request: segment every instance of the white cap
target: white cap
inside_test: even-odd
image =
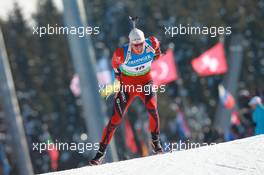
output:
[[[261,98],[257,96],[253,97],[249,102],[248,105],[250,106],[258,104],[261,104],[262,102]]]
[[[140,30],[136,28],[135,28],[131,30],[129,34],[129,42],[133,44],[137,44],[141,43],[145,41],[145,37],[143,32]]]

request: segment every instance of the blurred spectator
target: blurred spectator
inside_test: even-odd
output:
[[[253,111],[253,113],[252,118],[253,116],[253,121],[254,121],[256,125],[255,130],[255,135],[264,134],[264,107],[261,101],[261,98],[257,96],[254,97],[250,100],[249,105]]]
[[[232,124],[229,131],[225,133],[225,141],[230,141],[242,138],[242,136],[239,130],[239,126],[235,124]]]
[[[223,141],[223,137],[222,133],[221,133],[216,129],[211,126],[205,126],[203,129],[204,136],[203,141],[204,142],[209,144],[214,143],[218,143]]]
[[[8,161],[6,157],[6,155],[3,149],[2,145],[0,145],[0,174],[3,175],[9,175],[11,170],[11,168]]]
[[[174,135],[176,132],[179,136],[179,139],[182,140],[186,140],[191,137],[191,132],[187,122],[186,117],[184,113],[178,105],[176,105],[176,117],[173,121],[169,122],[169,126],[171,131]]]

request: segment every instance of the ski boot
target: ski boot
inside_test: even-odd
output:
[[[163,152],[163,148],[162,148],[159,136],[159,134],[155,133],[151,133],[152,137],[152,142],[151,142],[153,154],[162,154]]]
[[[105,158],[106,150],[105,152],[106,148],[106,145],[102,144],[100,144],[99,150],[97,152],[95,156],[92,160],[90,160],[88,164],[91,166],[101,165],[103,162],[104,156]]]

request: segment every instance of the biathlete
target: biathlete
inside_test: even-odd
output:
[[[120,91],[116,93],[114,100],[114,104],[112,116],[107,125],[104,129],[102,137],[100,143],[99,149],[97,153],[93,159],[88,163],[91,165],[98,165],[102,163],[106,150],[107,145],[109,144],[114,133],[116,129],[119,125],[127,110],[134,98],[137,96],[141,98],[145,105],[148,113],[149,119],[149,123],[152,140],[151,140],[153,151],[156,154],[162,153],[163,151],[160,141],[160,125],[159,116],[157,108],[157,97],[156,92],[153,91],[152,88],[144,88],[144,86],[152,87],[153,81],[150,73],[152,61],[159,58],[161,54],[159,41],[155,37],[151,36],[146,39],[142,31],[135,27],[135,19],[132,19],[133,24],[133,28],[129,34],[129,43],[121,47],[116,49],[112,57],[112,66],[114,70],[116,78],[120,81],[121,85]],[[142,89],[148,89],[151,91],[147,93],[144,90],[139,92],[138,93],[137,88],[130,88],[134,86],[135,87],[142,86]],[[127,86],[131,87],[129,88],[122,88]]]

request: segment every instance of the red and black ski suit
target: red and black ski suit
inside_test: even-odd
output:
[[[133,53],[130,54],[131,59],[127,62],[127,53],[129,49],[129,45],[124,46],[117,49],[114,53],[112,59],[112,66],[116,74],[116,76],[121,82],[122,86],[129,85],[135,87],[139,85],[143,87],[146,86],[153,86],[152,78],[150,72],[150,67],[152,60],[160,58],[160,45],[158,40],[154,37],[150,37],[145,40],[144,52],[141,57],[141,55],[135,55],[133,58]],[[137,96],[141,98],[145,105],[148,113],[149,119],[150,133],[159,135],[159,126],[160,128],[159,116],[157,108],[157,97],[156,93],[151,90],[148,94],[143,91],[139,92],[135,90],[129,90],[121,91],[121,90],[116,93],[114,100],[114,106],[112,116],[107,125],[104,129],[102,138],[100,144],[108,145],[115,131],[115,130],[121,122],[123,117],[134,98]],[[125,66],[122,67],[123,64],[132,65],[129,69],[133,71],[132,68],[139,69],[144,69],[137,75],[132,75],[125,71]],[[142,64],[139,64],[141,60]],[[148,89],[153,89],[151,88],[145,88]]]

